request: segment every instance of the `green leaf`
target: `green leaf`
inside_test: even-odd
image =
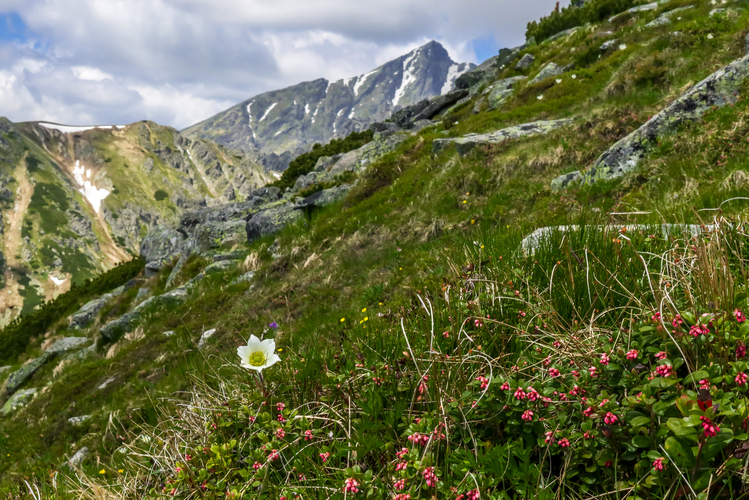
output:
[[[695,457],[690,446],[682,444],[676,437],[670,437],[666,439],[665,448],[670,458],[677,464],[683,467],[693,467],[695,463]]]
[[[696,434],[696,430],[689,424],[685,425],[685,422],[681,419],[673,417],[668,420],[666,424],[671,431],[677,436],[684,436],[694,434]]]
[[[651,420],[649,417],[643,416],[639,416],[629,420],[629,424],[633,427],[638,427],[645,426],[650,424]]]
[[[693,383],[703,379],[709,378],[708,372],[701,370],[694,372],[689,375],[683,379],[682,384],[685,385]]]
[[[724,428],[714,437],[708,438],[703,448],[701,456],[705,460],[706,460],[718,454],[733,441],[733,434],[732,429]]]
[[[651,440],[647,438],[648,437],[641,435],[637,435],[639,436],[635,436],[632,440],[632,444],[636,447],[641,448],[647,448],[651,446]]]

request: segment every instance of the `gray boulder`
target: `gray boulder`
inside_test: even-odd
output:
[[[295,205],[289,202],[287,202],[268,209],[263,210],[253,215],[247,222],[245,228],[247,236],[247,240],[251,242],[258,238],[275,233],[287,225],[302,219],[302,213],[296,209]]]
[[[150,297],[139,304],[130,312],[108,323],[101,328],[100,333],[103,338],[108,341],[114,341],[118,335],[130,332],[139,322],[144,312],[151,307],[164,307],[180,305],[185,302],[191,285],[186,285],[161,295]]]
[[[233,285],[250,282],[253,278],[254,276],[254,272],[250,271],[238,277],[234,280],[233,280],[231,284]]]
[[[67,463],[72,467],[79,467],[85,459],[88,456],[89,452],[87,447],[83,447],[74,454]]]
[[[584,176],[584,183],[593,183],[597,181],[618,178],[633,170],[661,136],[675,132],[682,123],[699,120],[706,111],[715,106],[719,107],[735,103],[738,99],[738,93],[743,83],[749,76],[749,55],[717,71],[693,87],[665,109],[653,117],[636,131],[616,143],[599,157],[595,163]]]
[[[580,171],[575,171],[560,176],[556,178],[552,181],[550,186],[552,191],[559,191],[580,183],[582,181],[583,177]]]
[[[185,235],[175,229],[160,227],[150,230],[141,242],[140,247],[140,254],[146,263],[147,276],[151,276],[155,274],[180,251],[179,249],[185,239]]]
[[[142,287],[144,288],[139,289],[137,294],[135,298],[136,301],[140,301],[146,298],[150,292],[150,288],[146,287]]]
[[[514,92],[517,84],[527,79],[525,76],[518,76],[497,81],[493,84],[491,89],[489,92],[487,97],[490,109],[495,109],[507,100]]]
[[[578,27],[574,27],[557,33],[556,34],[551,36],[544,41],[549,42],[554,41],[563,37],[567,37],[573,34],[578,30],[580,29],[579,25]]]
[[[536,58],[531,54],[525,54],[516,65],[515,69],[519,71],[523,71],[527,69],[532,65]]]
[[[89,342],[89,339],[84,337],[66,337],[55,342],[50,348],[45,351],[45,354],[51,355],[56,354],[64,353],[81,347],[85,344]]]
[[[297,204],[297,208],[309,208],[316,207],[318,208],[330,205],[340,201],[346,196],[352,187],[351,185],[342,185],[314,193]]]
[[[428,99],[424,99],[424,100],[395,112],[391,116],[390,120],[401,128],[408,128],[415,116],[419,115],[423,111],[428,108],[430,103]]]
[[[28,388],[30,389],[21,390],[16,393],[10,398],[0,410],[0,416],[7,416],[14,412],[18,409],[28,404],[34,397],[37,392],[37,388]]]
[[[749,54],[749,34],[747,34],[745,38],[745,53]]]
[[[606,51],[610,49],[615,46],[616,43],[618,43],[618,39],[613,39],[605,42],[600,46],[600,50],[602,51]]]
[[[542,81],[548,78],[560,75],[563,73],[563,69],[554,62],[551,62],[544,66],[541,70],[528,84],[531,85]]]
[[[621,13],[615,15],[609,18],[609,22],[612,22],[619,17],[628,14],[638,13],[641,12],[655,10],[662,4],[669,0],[659,0],[659,1],[648,4],[637,6],[629,9]]]
[[[672,21],[671,16],[677,13],[686,10],[691,9],[695,6],[686,6],[671,10],[662,14],[657,18],[653,21],[645,25],[646,28],[654,28],[670,24]]]
[[[6,394],[12,394],[18,390],[21,385],[25,382],[55,354],[49,353],[51,354],[44,353],[38,358],[31,360],[9,376],[6,383]]]
[[[214,262],[225,261],[232,261],[243,260],[247,256],[247,252],[240,250],[235,250],[235,251],[227,253],[222,254],[218,254],[213,257]]]
[[[453,144],[455,145],[459,154],[463,157],[478,146],[493,144],[497,144],[509,139],[546,134],[561,127],[566,126],[572,123],[573,119],[563,119],[552,121],[539,121],[507,128],[486,134],[477,135],[471,135],[459,138],[443,139],[435,139],[433,143],[433,153],[438,154],[447,147]]]
[[[111,299],[124,293],[126,287],[118,287],[118,288],[112,292],[106,294],[99,298],[91,300],[83,306],[75,313],[70,317],[70,327],[76,329],[84,328],[92,322],[99,312],[107,303]]]
[[[411,121],[413,127],[414,124],[422,120],[430,120],[442,111],[448,108],[470,94],[467,90],[455,90],[455,91],[436,97],[430,100],[428,106],[419,113],[415,115]]]
[[[236,263],[232,261],[224,260],[226,261],[221,261],[211,264],[205,268],[204,272],[206,276],[217,274],[221,274],[225,273],[235,267]]]

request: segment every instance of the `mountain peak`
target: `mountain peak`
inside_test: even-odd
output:
[[[213,140],[228,147],[259,152],[263,156],[267,167],[280,170],[286,167],[291,158],[308,150],[316,143],[326,143],[334,138],[344,137],[353,131],[366,129],[371,123],[388,118],[394,111],[431,97],[449,92],[458,76],[476,66],[469,63],[456,63],[450,57],[447,51],[439,42],[433,40],[364,74],[332,81],[321,79],[302,83],[283,89],[264,93],[246,100],[202,122],[184,130],[186,136]]]

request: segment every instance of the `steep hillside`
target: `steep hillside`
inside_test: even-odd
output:
[[[0,487],[4,495],[86,499],[298,498],[411,500],[424,499],[673,499],[746,498],[748,434],[749,250],[747,235],[749,172],[749,13],[744,2],[715,6],[711,0],[674,0],[636,5],[610,0],[628,10],[525,46],[501,51],[493,61],[461,77],[461,98],[453,104],[438,96],[373,127],[373,138],[355,136],[330,157],[307,155],[298,162],[301,173],[287,193],[273,186],[254,191],[243,201],[196,208],[148,232],[139,247],[146,269],[136,278],[71,312],[12,352],[1,352]],[[243,233],[245,241],[221,237]]]
[[[381,66],[366,74],[333,82],[323,79],[303,83],[284,89],[260,94],[183,131],[189,137],[208,139],[232,148],[259,151],[267,164],[282,171],[295,156],[306,151],[315,143],[325,143],[334,138],[345,137],[348,133],[366,129],[371,123],[388,118],[393,111],[431,97],[446,93],[452,89],[455,79],[475,65],[452,62],[446,50],[438,43],[433,41]]]
[[[272,179],[260,166],[241,155],[204,141],[185,138],[173,129],[148,122],[112,127],[73,127],[44,123],[13,123],[0,118],[0,177],[3,218],[2,273],[4,277],[0,308],[2,324],[67,290],[70,286],[137,255],[141,239],[153,227],[176,222],[184,209],[240,199]]]

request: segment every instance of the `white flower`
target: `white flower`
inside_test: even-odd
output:
[[[716,0],[711,0],[711,4],[714,5],[716,4]]]
[[[562,83],[562,79],[556,79],[556,83],[559,84],[561,84]]]
[[[237,353],[241,360],[241,367],[254,370],[259,372],[271,366],[281,359],[275,352],[275,341],[272,339],[267,339],[262,341],[254,335],[251,335],[247,345],[238,347]]]
[[[712,34],[708,34],[707,37],[707,39],[712,40],[714,38]]]
[[[572,79],[576,79],[577,77],[576,73],[575,75],[574,73],[571,77]]]
[[[539,100],[542,100],[543,99],[543,95],[541,95],[537,96],[538,101]]]
[[[682,20],[682,17],[677,17],[677,20]]]
[[[627,45],[625,44],[620,44],[619,46],[619,50],[625,50],[627,47]]]

